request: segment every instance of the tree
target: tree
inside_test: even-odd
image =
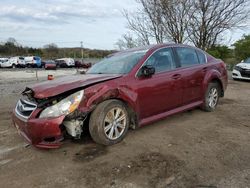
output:
[[[228,0],[195,0],[192,6],[191,13],[189,16],[188,35],[189,39],[192,41],[195,46],[205,50],[213,46],[215,46],[220,36],[224,31],[240,27],[242,23],[246,22],[248,12],[247,7],[249,0],[232,0],[234,1]]]
[[[208,53],[215,57],[220,59],[225,60],[228,58],[234,57],[233,56],[233,50],[228,47],[229,46],[221,45],[217,45],[219,46],[214,46],[207,50]]]
[[[130,13],[129,15],[128,11],[124,11],[124,13],[123,13],[127,20],[127,25],[128,29],[129,29],[137,36],[138,40],[139,40],[145,45],[149,45],[150,43],[150,39],[152,36],[150,29],[150,22],[148,19],[147,15],[143,14],[145,13],[141,11],[134,12],[136,13]],[[124,38],[124,35],[121,37]]]
[[[152,38],[157,43],[161,43],[167,40],[177,43],[191,42],[197,47],[205,50],[217,45],[223,34],[226,30],[231,30],[237,28],[242,27],[248,18],[248,12],[249,0],[176,0],[136,0],[142,7],[134,13],[126,13],[125,16],[127,20],[128,28],[138,36],[149,43]]]
[[[118,47],[119,50],[123,50],[136,47],[138,46],[138,41],[137,43],[136,38],[135,40],[129,32],[128,34],[124,34],[121,39],[117,39],[119,40],[114,44]]]
[[[175,42],[176,43],[184,43],[187,39],[187,33],[188,21],[188,16],[190,13],[192,5],[192,0],[160,0],[160,6],[162,10],[163,24],[165,31],[164,35],[171,41]]]
[[[242,60],[247,58],[250,57],[250,35],[244,35],[241,40],[236,41],[233,45],[235,48],[235,55],[238,60]]]
[[[58,56],[59,50],[57,45],[53,43],[49,43],[51,44],[44,45],[44,53],[46,57],[52,58],[56,58]]]

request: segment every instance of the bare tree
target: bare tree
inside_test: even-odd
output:
[[[142,8],[132,14],[125,13],[128,23],[128,28],[132,31],[136,33],[138,37],[148,44],[149,44],[152,38],[157,43],[161,43],[166,40],[175,42],[176,43],[192,42],[196,46],[203,49],[207,49],[219,42],[219,40],[223,32],[242,26],[242,24],[246,22],[250,0],[134,0],[140,4]]]
[[[191,14],[189,15],[188,30],[188,36],[190,40],[194,43],[194,45],[202,49],[207,49],[215,45],[218,40],[220,36],[224,31],[238,27],[247,20],[247,13],[248,13],[246,8],[249,4],[249,0],[196,0],[193,2]]]
[[[129,29],[137,33],[138,36],[149,44],[151,37],[157,43],[163,43],[167,39],[176,43],[182,43],[186,40],[186,36],[187,20],[189,12],[191,8],[191,0],[136,0],[143,8],[132,14],[129,14],[125,11],[126,14],[124,14],[127,20]]]
[[[129,29],[134,32],[138,39],[145,45],[149,45],[150,43],[150,39],[152,36],[149,25],[149,21],[147,16],[143,12],[139,11],[138,11],[134,13],[129,13],[129,12],[125,10],[124,13],[123,13],[127,20],[128,25],[128,29]]]
[[[126,17],[128,26],[129,29],[137,34],[138,38],[144,43],[149,45],[152,38],[156,43],[162,43],[164,40],[164,28],[162,20],[162,16],[160,5],[160,0],[136,0],[141,6],[142,4],[142,8],[133,13],[129,13],[126,11],[124,11],[124,16]]]
[[[192,0],[160,0],[160,4],[162,12],[163,25],[165,29],[165,34],[169,40],[174,42],[177,43],[184,43],[187,39],[187,33],[188,21],[188,16],[190,13],[192,5]]]
[[[126,33],[128,34],[125,34],[121,37],[123,38],[118,39],[118,40],[115,44],[118,48],[119,50],[123,50],[136,47],[142,45],[143,45],[140,40],[141,39],[137,39],[133,38],[132,34],[130,33]]]
[[[163,21],[162,17],[163,13],[161,8],[161,4],[160,0],[138,0],[136,1],[140,2],[143,7],[143,11],[147,16],[150,22],[149,25],[150,30],[155,39],[157,43],[163,43],[165,37],[164,30]]]

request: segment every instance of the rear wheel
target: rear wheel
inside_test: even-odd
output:
[[[14,69],[17,67],[14,63],[12,66],[13,70]]]
[[[90,118],[89,127],[90,132],[91,136],[96,143],[104,145],[110,145],[115,144],[121,141],[125,136],[128,130],[129,124],[129,118],[128,113],[126,107],[121,101],[117,100],[107,100],[98,105],[97,107],[92,113]]]
[[[205,103],[203,108],[204,110],[209,112],[214,111],[218,103],[220,95],[221,89],[219,84],[215,82],[211,82],[213,83],[209,83],[208,86],[205,96]]]

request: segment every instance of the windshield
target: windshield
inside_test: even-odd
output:
[[[246,59],[244,63],[249,63],[250,65],[250,58]]]
[[[138,63],[141,58],[145,55],[146,51],[135,51],[137,52],[132,52],[115,55],[110,57],[106,58],[92,66],[87,72],[87,74],[126,74],[130,72],[134,66]]]

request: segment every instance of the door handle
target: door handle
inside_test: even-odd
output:
[[[172,79],[176,80],[181,78],[181,74],[174,74],[172,77]]]
[[[205,67],[201,70],[204,72],[206,72],[208,68],[206,67]]]

